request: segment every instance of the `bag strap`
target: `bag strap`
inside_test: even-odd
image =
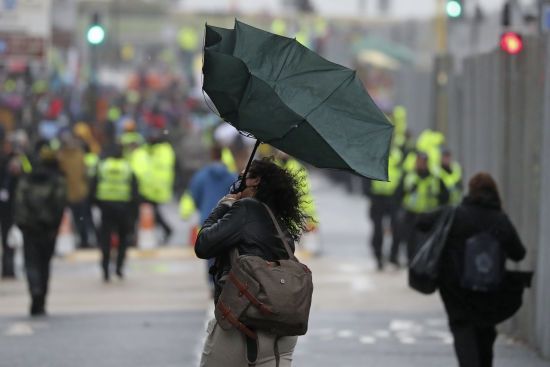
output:
[[[278,237],[282,240],[284,247],[288,254],[290,259],[297,261],[298,261],[291,249],[283,232],[281,228],[272,211],[267,204],[263,203],[262,203],[267,210],[278,233]]]
[[[220,312],[222,318],[226,320],[231,324],[237,329],[243,333],[248,337],[252,339],[257,340],[258,337],[256,333],[238,320],[238,319],[228,306],[225,305],[222,301],[218,301],[216,307]]]

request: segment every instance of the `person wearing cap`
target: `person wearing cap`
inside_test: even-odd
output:
[[[38,161],[31,173],[21,177],[17,185],[15,196],[15,222],[23,234],[23,241],[25,268],[31,300],[30,316],[40,316],[46,313],[45,307],[50,273],[50,262],[55,250],[56,239],[66,203],[66,182],[58,167],[55,152],[45,144],[40,150]]]
[[[398,189],[397,195],[405,212],[404,217],[400,225],[400,236],[406,242],[407,256],[409,263],[413,258],[417,249],[417,245],[419,241],[419,237],[415,228],[419,214],[429,213],[448,203],[449,197],[448,189],[442,179],[431,171],[430,168],[428,155],[420,152],[416,155],[415,170],[404,174]]]

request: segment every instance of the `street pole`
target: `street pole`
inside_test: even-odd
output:
[[[437,46],[437,51],[439,55],[446,54],[448,49],[448,28],[446,10],[446,0],[436,0],[436,24]]]
[[[448,51],[448,23],[446,11],[446,0],[436,0],[436,20],[435,25],[436,29],[437,45],[436,56],[434,62],[434,120],[433,124],[436,129],[446,135],[448,132],[448,117],[449,105],[448,84],[452,61]]]

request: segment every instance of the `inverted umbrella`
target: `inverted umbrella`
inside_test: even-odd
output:
[[[295,40],[270,33],[237,21],[233,30],[206,25],[203,72],[204,76],[203,88],[216,107],[221,117],[239,130],[251,134],[257,139],[317,167],[342,169],[374,179],[387,180],[388,156],[393,127],[367,93],[354,71],[324,59]]]

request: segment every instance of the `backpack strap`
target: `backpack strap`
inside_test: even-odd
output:
[[[283,243],[284,247],[288,254],[290,259],[295,260],[293,261],[298,261],[291,249],[283,232],[281,228],[272,211],[267,204],[263,203],[262,203],[267,210],[278,233],[278,237],[280,238]]]

